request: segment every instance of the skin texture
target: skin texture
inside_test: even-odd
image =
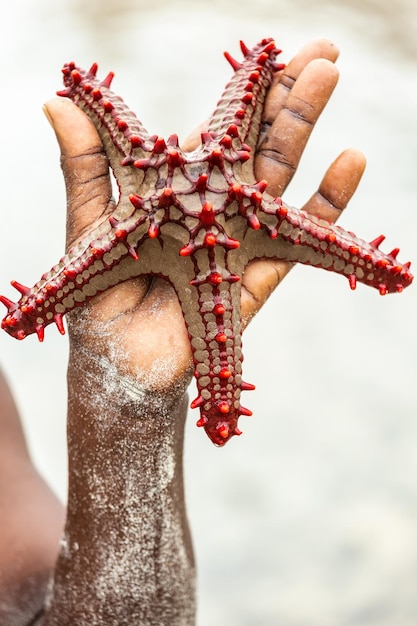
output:
[[[68,315],[70,348],[68,390],[69,499],[64,538],[54,575],[55,582],[42,625],[86,624],[162,624],[192,626],[195,618],[195,573],[190,536],[185,513],[182,468],[183,431],[186,412],[186,391],[191,375],[191,350],[180,307],[172,286],[160,279],[141,277],[116,286],[89,302],[87,306]],[[262,137],[255,165],[257,179],[266,178],[271,196],[283,195],[296,169],[308,139],[338,80],[336,47],[325,40],[310,43],[300,51],[277,78],[268,95]],[[95,130],[86,116],[69,101],[55,100],[48,102],[44,110],[55,131],[59,144],[68,200],[67,247],[73,244],[113,206],[107,160]],[[31,501],[37,510],[44,511],[51,539],[46,545],[22,523],[22,540],[28,533],[33,552],[40,555],[44,577],[34,589],[33,616],[44,600],[46,574],[51,571],[62,521],[62,509],[52,516],[53,502],[45,497],[45,487],[28,460],[22,436],[16,435],[18,416],[12,411],[2,434],[0,446],[16,446],[11,468],[24,464],[28,475],[21,478],[24,484],[32,482]],[[334,222],[350,201],[366,165],[360,152],[347,149],[330,166],[318,188],[302,208]],[[251,262],[242,279],[242,317],[246,325],[293,266],[289,263],[268,260]],[[25,521],[27,513],[19,502],[4,520],[4,528],[12,527],[12,517]],[[31,562],[29,557],[15,576],[19,585],[27,584]],[[3,484],[0,498],[9,496],[16,480],[9,472],[10,481]],[[199,128],[182,147],[191,151],[199,140]],[[0,601],[11,597],[7,585],[0,580]],[[12,541],[2,562],[11,564],[14,546]],[[16,618],[11,626],[30,623]]]

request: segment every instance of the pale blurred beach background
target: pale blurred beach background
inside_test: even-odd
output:
[[[240,420],[244,435],[219,451],[194,426],[197,413],[190,414],[186,436],[186,477],[189,509],[199,572],[199,626],[415,626],[417,622],[417,293],[415,285],[401,295],[384,298],[360,285],[353,294],[346,280],[315,269],[297,267],[244,335],[245,378],[258,388],[244,399],[255,415]],[[297,206],[310,196],[331,160],[346,146],[360,147],[369,158],[366,175],[341,224],[369,240],[382,233],[387,234],[386,250],[401,246],[400,260],[417,260],[417,8],[415,0],[382,1],[270,0],[209,1],[80,0],[18,0],[4,4],[0,21],[1,81],[1,201],[0,292],[14,298],[14,290],[7,284],[12,277],[30,286],[63,255],[65,199],[55,138],[42,114],[41,105],[61,87],[61,66],[70,59],[85,67],[97,60],[102,77],[115,70],[114,88],[136,112],[149,130],[166,136],[175,131],[182,138],[211,113],[232,71],[221,55],[226,49],[239,58],[238,39],[252,45],[264,36],[275,36],[286,61],[308,40],[325,36],[341,48],[339,85],[309,145],[299,173],[284,198]],[[0,359],[18,400],[36,464],[64,500],[66,490],[65,436],[67,339],[48,327],[43,346],[33,336],[20,343],[0,334]]]

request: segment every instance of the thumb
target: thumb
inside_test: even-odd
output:
[[[111,185],[107,158],[97,132],[89,118],[75,105],[71,101],[60,98],[48,101],[44,106],[44,111],[55,132],[61,153],[61,165],[65,181],[67,200],[67,248],[100,221],[111,205]]]

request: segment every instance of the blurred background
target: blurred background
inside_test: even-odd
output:
[[[383,298],[362,286],[352,293],[345,279],[312,269],[297,266],[244,336],[245,379],[258,386],[245,400],[255,415],[240,420],[244,435],[218,450],[194,427],[196,412],[189,416],[186,438],[186,476],[189,511],[199,572],[199,626],[414,626],[417,622],[417,332],[417,294],[415,285],[401,295]],[[309,39],[330,37],[341,49],[339,85],[308,146],[300,170],[285,195],[286,202],[299,206],[314,192],[327,166],[346,146],[360,147],[368,157],[366,177],[340,224],[369,240],[384,232],[387,236],[385,251],[401,245],[400,261],[417,260],[417,6],[414,0],[315,0],[158,0],[60,0],[16,0],[3,6],[0,24],[1,115],[1,201],[0,292],[15,299],[10,278],[31,285],[63,255],[65,199],[55,138],[40,108],[61,86],[61,66],[70,59],[85,67],[97,60],[103,78],[110,69],[116,72],[114,88],[136,112],[150,132],[166,136],[176,131],[182,139],[211,113],[232,71],[221,55],[226,49],[239,58],[239,38],[251,46],[263,37],[272,35],[282,49],[285,62]],[[13,388],[38,467],[64,501],[66,492],[66,460],[65,437],[67,340],[48,327],[43,346],[33,336],[21,343],[0,334],[0,360]]]

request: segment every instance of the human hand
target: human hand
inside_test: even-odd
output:
[[[142,382],[146,389],[168,390],[183,380],[187,382],[191,356],[189,340],[178,299],[171,285],[162,279],[142,276],[118,285],[91,300],[82,311],[75,311],[68,316],[72,345],[107,357],[122,372]],[[268,180],[268,190],[272,196],[282,195],[297,167],[307,141],[337,82],[338,73],[334,63],[338,55],[336,48],[327,41],[316,41],[303,48],[279,75],[269,94],[265,109],[263,141],[259,147],[255,162],[256,178]],[[68,245],[72,245],[96,222],[100,221],[113,207],[107,162],[99,139],[91,123],[80,110],[67,101],[55,100],[46,105],[47,113],[53,124],[60,144],[68,199]],[[307,211],[334,222],[352,197],[364,169],[364,158],[359,152],[348,150],[340,155],[327,171],[317,191],[303,207]],[[245,324],[258,311],[267,298],[288,272],[292,263],[270,260],[251,262],[242,278],[242,317]],[[194,149],[199,140],[195,134],[183,145],[186,150]]]
[[[121,624],[127,615],[152,615],[153,622],[169,623],[194,623],[195,603],[194,565],[185,509],[182,473],[183,428],[186,412],[184,393],[191,375],[191,348],[180,305],[172,285],[162,279],[142,275],[116,286],[91,299],[84,307],[67,314],[71,348],[68,375],[68,422],[69,490],[65,541],[55,571],[54,596],[45,616],[45,625],[83,623],[103,614],[116,615]],[[282,195],[296,168],[310,133],[336,85],[338,73],[334,65],[338,51],[328,42],[314,42],[297,54],[271,88],[265,109],[263,140],[255,160],[256,177],[268,180],[271,195]],[[108,164],[99,138],[90,120],[68,100],[53,100],[45,106],[60,144],[68,201],[67,244],[69,248],[113,211]],[[365,165],[361,154],[348,150],[331,165],[317,191],[305,205],[307,211],[334,221],[352,197]],[[291,264],[272,261],[255,261],[248,266],[242,278],[242,314],[247,323],[290,269]],[[103,554],[106,564],[118,563],[109,576],[103,576]],[[199,140],[192,136],[183,148],[192,150]],[[114,580],[119,580],[118,601],[114,601]]]

